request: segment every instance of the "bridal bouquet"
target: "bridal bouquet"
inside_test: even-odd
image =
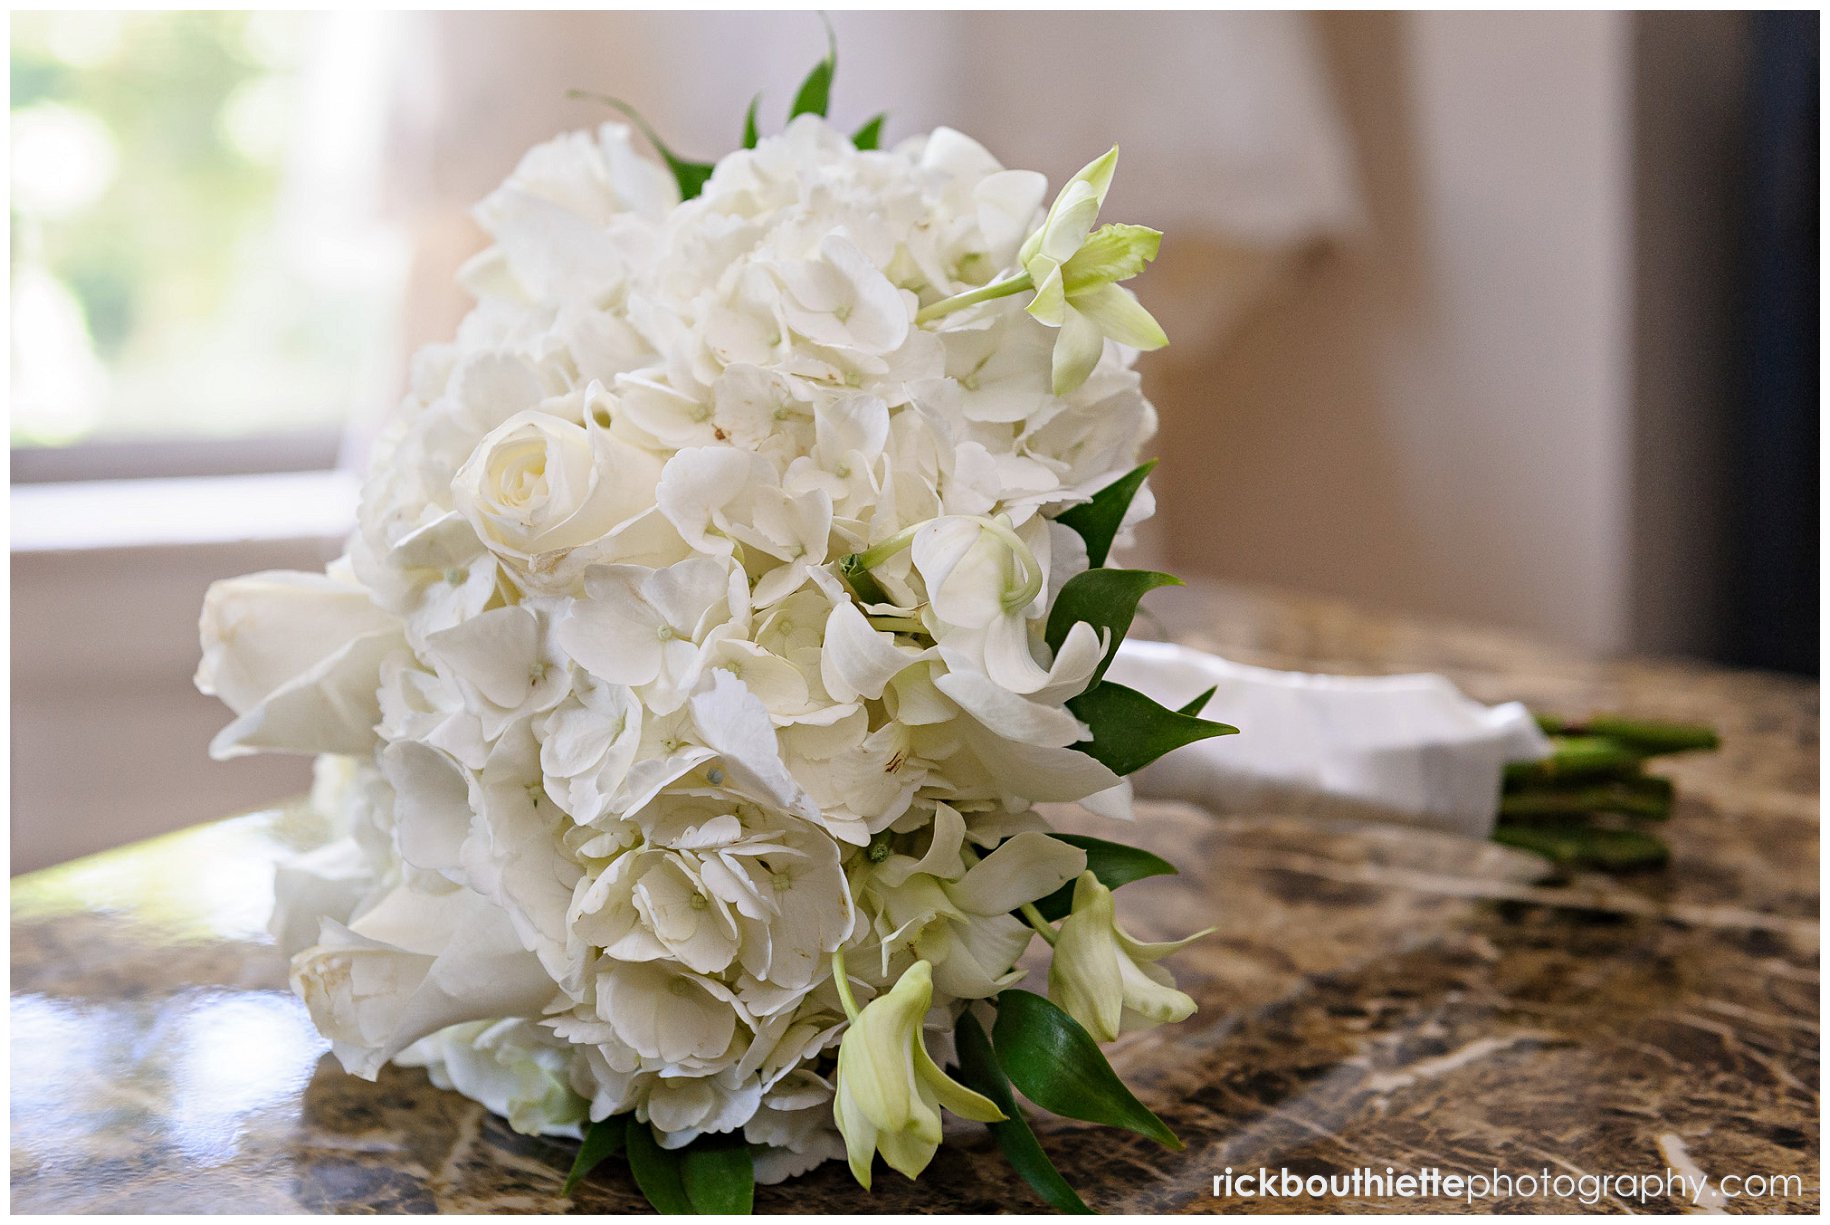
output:
[[[1180,744],[1234,730],[1163,706],[1102,676],[1146,591],[1176,579],[1106,565],[1111,548],[1152,506],[1136,451],[1155,427],[1131,360],[1166,338],[1124,283],[1157,254],[1157,231],[1100,221],[1118,150],[1099,156],[1050,199],[1042,175],[1003,168],[981,145],[947,128],[879,150],[876,125],[848,138],[823,119],[831,60],[804,87],[787,128],[705,167],[647,162],[617,123],[535,147],[477,213],[495,243],[463,270],[478,301],[453,342],[418,354],[406,407],[376,447],[349,551],[323,575],[269,572],[215,585],[206,603],[199,684],[237,712],[212,749],[221,757],[270,748],[320,754],[318,798],[347,836],[281,871],[276,931],[292,957],[292,983],[347,1070],[372,1078],[387,1061],[419,1066],[531,1132],[585,1136],[584,1164],[620,1147],[657,1208],[743,1207],[751,1188],[841,1157],[868,1188],[875,1158],[915,1178],[941,1143],[943,1110],[996,1127],[1019,1168],[1052,1204],[1079,1206],[1031,1138],[1010,1086],[1045,1108],[1175,1141],[1110,1071],[1098,1043],[1193,1012],[1162,962],[1178,945],[1133,940],[1116,914],[1114,889],[1170,866],[1125,845],[1054,834],[1032,804],[1067,800],[1126,816],[1127,774]],[[1051,945],[1046,995],[1020,990],[1018,961],[1037,938]]]
[[[520,1131],[581,1138],[575,1178],[617,1151],[657,1209],[743,1211],[754,1188],[841,1158],[868,1189],[876,1160],[916,1178],[941,1144],[943,1111],[988,1124],[1018,1172],[1053,1207],[1085,1210],[1032,1135],[1015,1091],[1042,1109],[1177,1142],[1111,1071],[1099,1044],[1192,1013],[1165,960],[1181,944],[1138,941],[1118,917],[1116,890],[1171,865],[1120,843],[1054,833],[1034,804],[1074,800],[1113,818],[1130,815],[1129,775],[1176,748],[1235,730],[1107,677],[1142,596],[1175,578],[1110,565],[1112,550],[1153,508],[1139,449],[1156,424],[1131,362],[1166,338],[1126,283],[1158,254],[1157,231],[1100,219],[1118,152],[1100,155],[1056,192],[948,128],[879,149],[880,119],[848,137],[825,120],[832,57],[802,87],[785,132],[760,139],[753,106],[741,148],[712,165],[638,157],[628,126],[567,135],[534,149],[476,212],[494,243],[462,272],[478,302],[453,341],[418,354],[406,405],[376,446],[348,553],[322,574],[268,572],[215,585],[204,609],[199,684],[237,714],[212,747],[219,757],[272,749],[320,754],[315,799],[342,837],[280,868],[274,932],[291,959],[291,983],[348,1071],[371,1079],[391,1060],[480,1101]],[[1019,960],[1041,940],[1047,986],[1025,990]],[[1493,748],[1487,799],[1507,757]]]

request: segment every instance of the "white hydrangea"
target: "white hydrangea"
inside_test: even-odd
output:
[[[1083,623],[1051,654],[1042,634],[1050,599],[1088,560],[1078,535],[1051,520],[1130,469],[1156,423],[1123,347],[1108,340],[1085,382],[1058,396],[1051,361],[1058,334],[1011,296],[918,322],[921,309],[1020,270],[1019,249],[1046,216],[1046,184],[949,129],[865,153],[816,116],[721,160],[703,194],[686,202],[619,124],[539,146],[477,211],[495,244],[464,269],[478,303],[454,341],[417,356],[410,396],[376,448],[349,554],[325,576],[259,575],[212,589],[199,684],[235,708],[218,753],[274,748],[342,755],[319,787],[348,832],[345,841],[281,872],[277,932],[294,958],[292,981],[348,1068],[371,1077],[389,1059],[421,1065],[526,1130],[575,1135],[583,1121],[633,1109],[671,1146],[738,1130],[759,1147],[759,1175],[777,1179],[846,1152],[834,1125],[834,1059],[847,1016],[831,969],[840,950],[859,997],[879,997],[918,959],[932,965],[933,1005],[945,1015],[1007,986],[1034,931],[1011,912],[1077,878],[1084,853],[1046,835],[1032,802],[1088,799],[1122,810],[1122,780],[1072,745],[1088,734],[1064,703],[1086,686],[1109,642]],[[868,554],[883,602],[856,599],[835,564]]]

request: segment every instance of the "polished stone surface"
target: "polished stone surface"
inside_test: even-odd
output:
[[[1170,855],[1184,874],[1127,887],[1140,936],[1219,926],[1172,963],[1202,1010],[1187,1024],[1129,1037],[1110,1049],[1114,1063],[1187,1142],[1177,1153],[1125,1134],[1053,1119],[1039,1124],[1046,1145],[1095,1208],[1108,1211],[1457,1210],[1462,1201],[1351,1195],[1292,1201],[1213,1195],[1213,1175],[1268,1166],[1307,1176],[1364,1168],[1520,1175],[1693,1174],[1800,1178],[1801,1191],[1696,1204],[1738,1210],[1809,1212],[1818,1207],[1818,688],[1795,680],[1673,663],[1594,663],[1487,633],[1386,618],[1282,596],[1219,588],[1153,595],[1160,629],[1244,661],[1345,671],[1441,670],[1484,700],[1519,698],[1560,714],[1609,709],[1719,725],[1723,751],[1669,762],[1681,790],[1669,870],[1629,878],[1550,881],[1528,855],[1437,836],[1297,822],[1274,814],[1220,821],[1188,808],[1147,808],[1125,838]],[[466,1099],[434,1089],[419,1071],[389,1069],[375,1085],[344,1076],[284,985],[284,968],[263,931],[273,856],[319,836],[309,816],[275,810],[220,822],[14,880],[12,955],[12,1205],[15,1211],[626,1211],[641,1207],[618,1164],[606,1164],[570,1202],[559,1194],[573,1145],[518,1136]],[[917,1187],[885,1170],[867,1196],[836,1165],[758,1194],[760,1211],[1038,1211],[977,1126],[962,1125]],[[1488,1208],[1679,1211],[1690,1205],[1609,1195],[1593,1205],[1515,1189]]]

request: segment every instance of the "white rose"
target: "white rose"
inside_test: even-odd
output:
[[[613,560],[620,543],[641,550],[651,543],[641,521],[659,518],[653,510],[662,464],[656,456],[616,438],[595,423],[582,425],[540,409],[517,413],[483,438],[457,473],[452,488],[453,501],[488,549],[518,574],[540,586],[578,570],[578,558],[567,564],[570,555],[588,545],[592,560]]]
[[[266,749],[307,753],[365,754],[372,749],[380,713],[377,695],[382,659],[403,642],[399,619],[374,604],[366,590],[327,574],[269,571],[214,583],[207,593],[200,624],[202,658],[193,681],[202,693],[218,696],[239,716],[212,741],[211,756],[222,759]]]

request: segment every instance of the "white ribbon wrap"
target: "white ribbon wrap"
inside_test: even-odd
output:
[[[1485,839],[1493,831],[1504,765],[1547,756],[1551,746],[1522,703],[1489,707],[1463,695],[1445,677],[1429,674],[1353,677],[1287,672],[1239,664],[1177,644],[1127,640],[1119,651],[1106,677],[1177,708],[1212,685],[1218,689],[1201,714],[1238,727],[1241,732],[1179,748],[1132,777],[1140,797],[1191,801],[1218,813],[1277,812],[1391,822]]]

